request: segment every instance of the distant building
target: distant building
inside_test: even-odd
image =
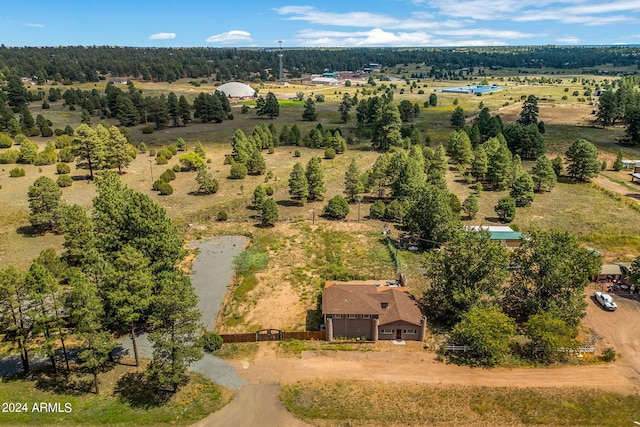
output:
[[[219,91],[223,93],[229,98],[238,98],[242,99],[247,98],[252,98],[256,97],[256,93],[253,88],[245,84],[237,82],[229,82],[231,83],[226,83],[218,87],[215,91]]]
[[[514,231],[511,227],[507,226],[466,226],[465,229],[478,231],[483,230],[490,232],[490,239],[499,241],[508,248],[516,248],[521,245],[522,237],[522,233]]]
[[[313,84],[330,85],[338,85],[340,81],[335,78],[329,77],[314,77],[309,81]]]

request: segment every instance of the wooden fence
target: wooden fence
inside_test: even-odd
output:
[[[233,334],[219,334],[225,343],[257,342],[258,341],[273,341],[293,339],[302,340],[326,340],[326,331],[312,331],[292,332],[280,331],[281,333],[260,334],[261,330],[253,333]],[[264,339],[267,334],[269,339]]]
[[[585,353],[596,354],[596,347],[579,347],[577,348],[560,348],[556,350],[557,352],[576,353],[582,354]],[[471,346],[461,345],[448,344],[445,348],[449,351],[460,351],[465,352],[471,350]]]

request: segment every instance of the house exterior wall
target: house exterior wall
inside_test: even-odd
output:
[[[378,326],[378,340],[394,340],[398,338],[397,331],[401,329],[400,339],[404,340],[421,341],[424,339],[425,327],[424,319],[421,324],[417,325],[405,322],[400,322],[382,325]]]
[[[364,319],[362,315],[356,315],[356,318],[350,318],[349,315],[341,315],[338,317],[335,315],[327,315],[325,319],[325,324],[327,328],[327,339],[330,341],[338,337],[353,338],[363,338],[366,340],[375,341],[377,337],[375,336],[377,332],[375,328],[378,319],[373,316]]]

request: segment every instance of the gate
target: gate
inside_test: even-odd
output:
[[[256,331],[255,335],[257,342],[264,341],[277,341],[282,340],[284,331],[277,329],[264,329],[262,330]]]

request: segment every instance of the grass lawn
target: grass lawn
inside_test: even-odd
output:
[[[190,382],[179,390],[177,394],[165,396],[146,388],[140,376],[140,369],[124,365],[114,365],[109,371],[100,374],[101,394],[97,395],[92,392],[92,376],[71,374],[68,378],[61,374],[55,375],[44,372],[33,373],[27,379],[13,378],[0,382],[0,403],[19,403],[24,412],[8,411],[0,411],[0,425],[45,425],[49,426],[64,425],[90,426],[95,425],[119,425],[123,426],[150,425],[189,425],[218,410],[231,400],[232,393],[197,374],[190,374]],[[36,412],[33,406],[39,407],[42,402],[57,404],[62,412]]]
[[[440,426],[459,425],[492,426],[531,425],[542,426],[610,426],[631,425],[640,418],[640,408],[637,404],[637,396],[595,390],[575,388],[504,388],[412,385],[358,381],[336,381],[332,382],[300,382],[282,387],[280,397],[287,409],[296,415],[319,426],[350,425],[384,426],[400,425],[407,426]]]

